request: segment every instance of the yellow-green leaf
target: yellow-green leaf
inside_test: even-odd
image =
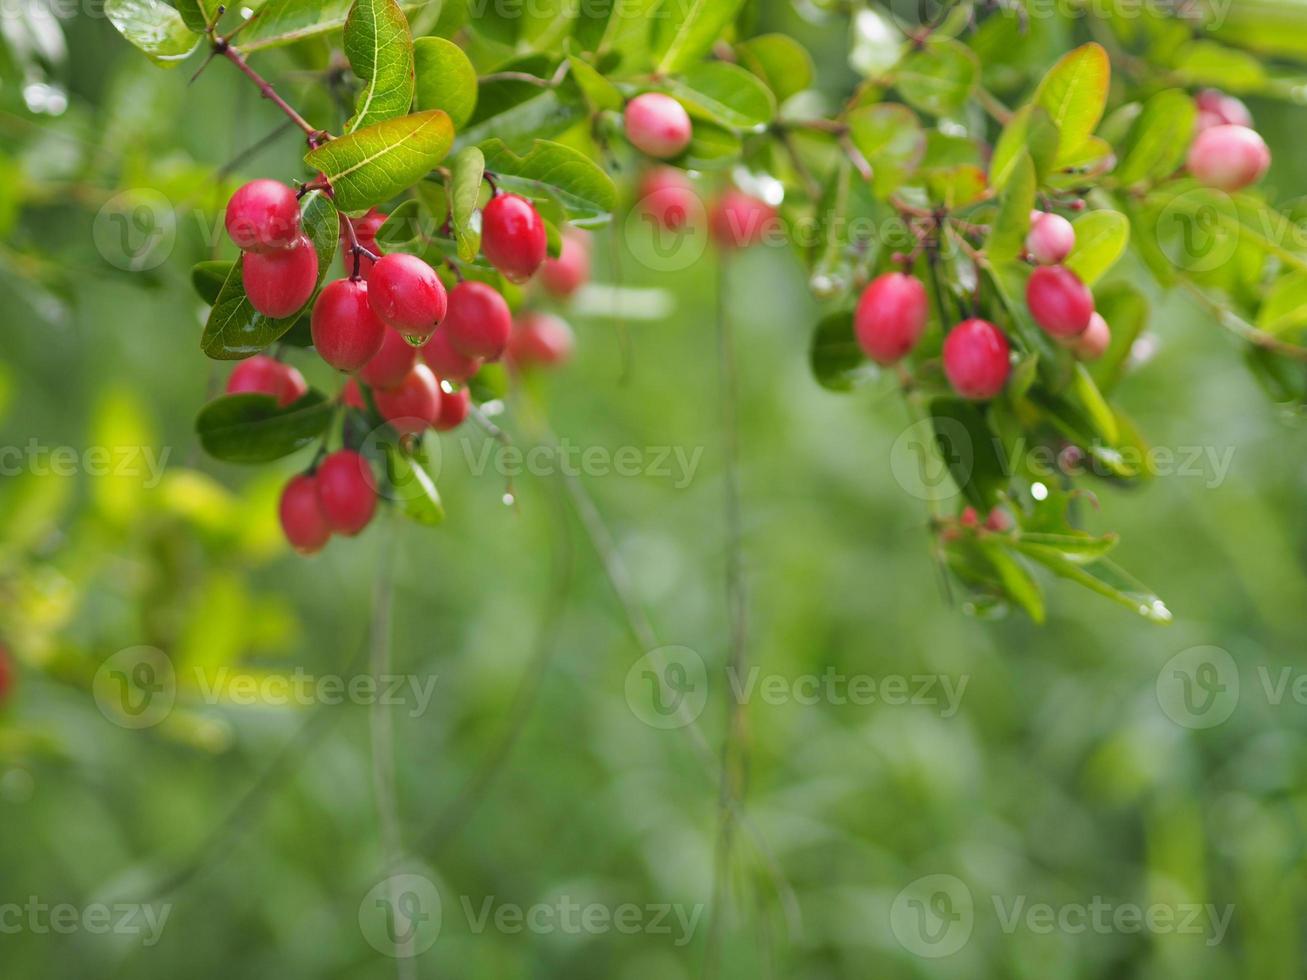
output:
[[[1060,134],[1059,161],[1076,152],[1094,132],[1103,115],[1107,101],[1111,70],[1108,55],[1103,47],[1091,42],[1068,53],[1049,71],[1036,90],[1034,103],[1046,110]]]
[[[350,133],[378,122],[407,114],[412,103],[414,91],[414,47],[407,19],[396,0],[354,0],[344,26],[343,43],[345,53],[355,74],[364,82],[357,98],[355,112],[343,130]]]
[[[381,122],[328,142],[307,153],[304,160],[308,166],[323,173],[331,184],[337,206],[344,211],[363,210],[388,200],[414,184],[442,161],[453,143],[453,127],[447,114],[440,110],[430,110]]]

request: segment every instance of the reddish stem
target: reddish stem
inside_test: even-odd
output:
[[[326,134],[316,129],[309,123],[274,90],[273,85],[251,68],[243,56],[223,38],[215,42],[215,51],[224,56],[230,61],[258,87],[263,97],[271,101],[297,125],[306,135],[311,145],[316,146]]]

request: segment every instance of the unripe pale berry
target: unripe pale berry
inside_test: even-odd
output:
[[[690,179],[684,172],[669,166],[660,166],[647,171],[641,180],[638,191],[640,210],[662,228],[673,231],[698,225],[704,214],[704,206]]]
[[[530,278],[545,260],[547,253],[547,235],[543,220],[533,205],[518,195],[505,193],[496,196],[483,208],[481,249],[487,260],[511,282],[520,283]]]
[[[1199,132],[1217,125],[1234,125],[1252,128],[1253,118],[1247,106],[1239,99],[1214,89],[1206,89],[1197,94],[1195,102],[1199,112],[1198,121]]]
[[[587,233],[578,229],[569,229],[564,235],[561,253],[557,259],[546,259],[540,271],[539,280],[546,291],[554,297],[565,299],[571,296],[588,281],[590,273],[590,237]]]
[[[485,283],[469,280],[458,284],[450,291],[447,315],[442,327],[454,349],[466,357],[478,357],[493,361],[502,355],[509,339],[512,322],[510,310],[502,295]]]
[[[301,216],[295,190],[275,180],[261,179],[246,183],[234,193],[228,203],[225,215],[226,230],[233,243],[243,250],[262,252],[282,250],[291,247],[301,235]]]
[[[355,235],[359,245],[376,255],[381,255],[376,239],[377,233],[389,215],[374,207],[361,217],[353,220]],[[354,257],[351,250],[348,235],[344,225],[345,216],[341,215],[340,244],[339,248],[344,273],[347,277],[352,275],[354,270]],[[374,260],[365,255],[360,255],[359,273],[365,279],[369,279]]]
[[[332,531],[349,536],[356,535],[365,528],[372,518],[376,507],[375,478],[366,459],[354,450],[341,449],[328,455],[320,465],[316,474],[317,495],[322,514]]]
[[[943,359],[945,374],[956,392],[966,398],[982,400],[993,398],[1002,391],[1010,372],[1009,345],[1001,331],[992,323],[979,319],[971,319],[958,324],[948,334],[943,347]]]
[[[301,373],[293,367],[266,355],[256,355],[238,363],[230,375],[225,389],[227,394],[253,393],[268,395],[275,398],[279,406],[284,407],[294,403],[307,392],[307,385]]]
[[[1250,128],[1233,125],[1218,125],[1201,132],[1191,146],[1188,157],[1188,169],[1200,183],[1223,191],[1234,192],[1254,184],[1264,176],[1271,163],[1271,153],[1260,135]]]
[[[425,362],[439,378],[462,382],[474,376],[481,367],[481,358],[467,356],[454,349],[450,342],[448,328],[437,330],[430,339],[419,351],[420,355]]]
[[[395,387],[374,389],[373,398],[381,415],[401,434],[411,434],[423,431],[436,421],[441,412],[442,394],[435,376],[425,364],[416,364]]]
[[[306,237],[301,236],[297,243],[288,249],[263,253],[247,252],[241,257],[242,280],[247,297],[252,305],[260,314],[273,319],[286,318],[299,311],[310,299],[317,284],[318,272],[318,259],[316,250]]]
[[[778,217],[775,208],[741,191],[732,188],[724,192],[714,203],[710,210],[709,221],[710,231],[715,242],[724,249],[746,248],[761,242]]]
[[[454,429],[464,421],[469,413],[471,401],[470,392],[464,387],[455,392],[442,391],[439,414],[434,423],[434,428],[438,431],[448,431]]]
[[[635,97],[627,103],[624,114],[627,139],[639,150],[652,157],[665,159],[677,156],[685,150],[691,141],[692,129],[690,117],[681,103],[666,94],[650,92]]]
[[[387,327],[384,332],[382,343],[378,350],[358,372],[358,378],[372,388],[384,388],[398,384],[408,373],[416,362],[417,350],[395,330]],[[369,296],[375,287],[376,283],[375,279],[369,282]]]
[[[565,361],[570,357],[574,344],[573,332],[565,321],[554,315],[529,310],[517,318],[509,344],[507,358],[515,368],[556,365]]]
[[[1042,266],[1034,270],[1027,284],[1026,297],[1028,307],[1037,324],[1053,337],[1068,337],[1080,334],[1087,328],[1094,311],[1093,295],[1076,274],[1062,266]]]
[[[447,306],[446,290],[432,267],[419,258],[401,252],[381,257],[374,265],[368,280],[368,298],[373,310],[382,321],[405,337],[421,342],[429,338],[445,315]]]
[[[328,541],[331,531],[320,505],[316,477],[302,474],[294,477],[288,482],[282,493],[279,504],[279,517],[284,534],[293,548],[302,554],[313,554],[320,550]]]
[[[312,310],[311,329],[314,346],[320,356],[330,365],[342,371],[356,371],[369,361],[379,350],[385,335],[385,328],[372,310],[367,298],[368,284],[362,280],[340,279],[325,286]]]
[[[1031,227],[1026,240],[1026,250],[1034,261],[1041,265],[1059,265],[1072,251],[1077,241],[1073,225],[1068,220],[1057,214],[1036,211],[1031,214]]]
[[[880,276],[871,282],[862,293],[855,313],[854,324],[858,341],[868,357],[882,365],[894,364],[912,351],[918,343],[927,324],[929,305],[925,288],[919,279],[903,273],[891,272]]]
[[[1102,316],[1096,312],[1091,317],[1088,327],[1081,334],[1059,341],[1072,350],[1080,360],[1091,361],[1101,358],[1110,346],[1111,340],[1110,327]]]

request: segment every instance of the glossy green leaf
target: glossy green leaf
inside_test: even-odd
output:
[[[1051,121],[1060,133],[1058,160],[1062,160],[1079,150],[1084,142],[1093,134],[1105,111],[1110,83],[1110,61],[1104,47],[1091,43],[1071,51],[1059,60],[1042,80],[1034,96],[1034,103],[1047,111]]]
[[[515,150],[524,151],[537,139],[544,139],[562,134],[588,115],[588,108],[577,90],[569,94],[566,88],[544,90],[526,83],[508,81],[481,86],[476,112],[468,126],[460,132],[459,146],[478,144],[489,139],[497,139]]]
[[[977,541],[975,545],[994,570],[1005,596],[1017,604],[1038,625],[1045,621],[1046,613],[1042,590],[1027,567],[1009,552],[1007,540],[988,537]]]
[[[851,68],[860,75],[870,78],[878,78],[888,72],[898,64],[903,55],[906,37],[887,15],[870,6],[864,6],[857,10],[853,17],[848,61]]]
[[[465,263],[475,258],[480,248],[480,214],[477,207],[481,192],[485,161],[482,151],[476,147],[469,147],[457,153],[451,164],[451,182],[449,190],[451,223],[458,246],[458,256]]]
[[[246,53],[266,48],[288,44],[343,28],[353,0],[267,0],[255,10],[238,37],[240,49]],[[400,6],[406,15],[426,6],[429,0],[400,0]]]
[[[387,442],[385,447],[386,473],[390,489],[387,495],[398,501],[405,515],[416,522],[428,526],[436,526],[443,521],[445,514],[442,502],[435,484],[421,459],[407,453],[398,444]]]
[[[604,110],[621,111],[624,101],[621,91],[594,67],[582,59],[571,55],[568,60],[571,77],[593,110],[599,111]]]
[[[210,305],[214,304],[235,263],[229,260],[211,260],[198,263],[192,267],[191,280],[193,287],[200,298]]]
[[[293,404],[282,408],[272,396],[257,394],[242,394],[223,396],[205,405],[196,419],[196,429],[201,445],[210,456],[227,462],[253,464],[269,462],[281,458],[307,446],[320,437],[330,423],[334,409],[333,404],[320,392],[311,390]]]
[[[894,77],[896,87],[908,104],[924,112],[937,116],[948,116],[959,112],[970,97],[979,78],[980,68],[974,53],[959,42],[945,38],[933,38],[926,46],[908,56]]]
[[[850,140],[872,168],[874,193],[884,199],[894,192],[913,174],[923,158],[926,150],[926,137],[915,114],[904,105],[884,104],[856,108],[846,116]]]
[[[355,113],[343,127],[346,134],[382,121],[407,114],[414,97],[414,46],[407,19],[396,0],[354,0],[344,25],[343,38],[344,51],[354,73],[363,83],[356,100]]]
[[[831,391],[846,392],[878,376],[879,372],[875,365],[867,359],[854,334],[852,311],[830,314],[820,320],[813,334],[809,351],[809,361],[814,376],[821,386]]]
[[[743,4],[743,0],[663,0],[662,4],[653,12],[654,34],[653,48],[656,56],[656,70],[658,74],[669,75],[683,71],[699,62],[732,23]]]
[[[613,181],[595,162],[582,153],[564,145],[543,140],[536,140],[527,153],[518,155],[496,138],[481,143],[486,170],[494,174],[500,186],[533,197],[540,196],[556,198],[564,207],[570,220],[583,227],[596,227],[606,222],[616,204],[617,194]]]
[[[1197,118],[1197,111],[1193,98],[1183,90],[1169,89],[1158,93],[1149,99],[1132,125],[1122,147],[1122,160],[1115,173],[1121,184],[1129,185],[1144,181],[1155,181],[1168,176],[1177,170],[1183,162],[1193,137]]]
[[[956,398],[937,398],[930,403],[930,412],[938,450],[954,481],[968,501],[977,508],[986,512],[999,503],[1008,481],[1007,467],[998,452],[994,436],[987,423],[984,409],[972,402]]]
[[[1100,536],[1074,531],[1062,533],[1032,532],[1018,531],[1014,539],[1024,545],[1051,549],[1058,552],[1069,561],[1083,563],[1095,560],[1102,557],[1114,549],[1119,541],[1119,536],[1111,533]]]
[[[1066,267],[1077,274],[1085,284],[1091,287],[1117,262],[1127,247],[1130,236],[1130,225],[1126,216],[1116,211],[1104,210],[1085,212],[1074,222],[1077,243],[1065,262]]]
[[[723,62],[707,62],[695,66],[680,76],[667,80],[668,91],[679,99],[694,116],[739,130],[758,130],[771,121],[775,113],[775,100],[767,86],[753,74],[738,66]]]
[[[763,81],[772,92],[778,104],[811,86],[815,77],[815,68],[811,56],[803,46],[787,35],[775,33],[757,36],[741,43],[736,48],[740,64]]]
[[[523,16],[518,38],[518,48],[554,54],[563,47],[564,40],[570,36],[583,0],[533,0],[521,6]]]
[[[381,122],[328,142],[307,153],[304,160],[308,166],[323,173],[331,184],[337,205],[345,211],[363,210],[384,202],[417,182],[444,159],[453,142],[453,129],[448,115],[440,110],[430,110]]]
[[[438,37],[422,37],[413,42],[416,76],[416,108],[420,111],[440,109],[447,113],[455,130],[461,130],[473,115],[478,100],[478,80],[476,71],[463,49],[451,41]]]
[[[199,45],[201,38],[187,23],[177,10],[161,0],[105,0],[104,14],[123,37],[157,64],[166,67],[173,66],[188,57]]]
[[[986,255],[991,263],[1000,264],[1015,262],[1025,249],[1025,243],[1030,227],[1030,215],[1036,201],[1036,181],[1035,170],[1029,154],[1023,149],[1017,156],[1014,163],[1009,169],[1009,178],[999,200],[999,209],[986,244]]]
[[[1037,180],[1049,173],[1058,149],[1059,133],[1045,110],[1037,106],[1027,105],[1016,112],[1004,128],[995,147],[989,169],[991,186],[996,190],[1001,190],[1011,177],[1022,152],[1029,153]]]
[[[175,0],[174,5],[188,28],[196,33],[204,33],[211,20],[215,19],[216,9],[211,9],[207,0]],[[212,8],[216,8],[217,4],[213,3]]]
[[[1257,315],[1256,324],[1259,328],[1277,336],[1285,336],[1296,332],[1307,326],[1307,274],[1300,271],[1292,271],[1278,278],[1268,292]]]
[[[1063,578],[1077,583],[1132,610],[1154,623],[1169,624],[1173,618],[1171,612],[1157,595],[1106,558],[1084,564],[1069,560],[1057,549],[1037,545],[1023,544],[1019,541],[1014,545],[1019,551]]]

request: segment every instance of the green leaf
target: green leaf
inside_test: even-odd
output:
[[[105,0],[104,14],[122,36],[159,66],[170,67],[187,58],[199,45],[201,38],[187,23],[177,10],[161,0]]]
[[[593,110],[598,111],[606,110],[620,111],[624,101],[622,94],[618,88],[587,62],[576,56],[569,56],[569,68],[572,78]]]
[[[414,45],[407,20],[396,0],[354,0],[344,25],[343,40],[344,51],[353,71],[364,83],[357,97],[354,114],[344,127],[344,133],[351,133],[373,124],[407,114],[414,96]]]
[[[449,191],[451,220],[460,259],[466,262],[472,261],[479,251],[481,238],[479,216],[477,206],[481,191],[485,162],[482,151],[476,147],[468,147],[455,156],[451,165],[452,178]]]
[[[986,254],[992,264],[1014,263],[1025,248],[1025,243],[1030,227],[1030,216],[1035,204],[1036,194],[1036,182],[1035,169],[1029,154],[1022,148],[1009,170],[1009,179],[1000,196],[998,212],[986,244]]]
[[[706,62],[693,67],[680,76],[669,79],[667,85],[669,92],[678,98],[693,115],[739,130],[758,130],[771,121],[775,114],[775,100],[769,89],[755,76],[739,66],[723,62]]]
[[[811,56],[803,46],[785,34],[773,33],[752,38],[739,44],[736,49],[740,64],[763,81],[772,92],[778,104],[811,86],[815,77],[815,68]]]
[[[997,575],[1004,594],[1022,608],[1035,623],[1043,624],[1046,615],[1042,591],[1028,569],[1007,550],[1007,540],[989,537],[977,541],[976,545]]]
[[[1119,212],[1107,210],[1088,211],[1075,221],[1076,243],[1074,249],[1065,262],[1066,267],[1077,274],[1086,285],[1091,287],[1116,263],[1127,247],[1130,235],[1130,225],[1128,219]]]
[[[280,338],[295,325],[300,313],[278,319],[271,319],[257,312],[246,297],[241,275],[240,261],[233,264],[211,309],[201,339],[201,348],[208,357],[220,360],[242,359],[262,350]],[[313,243],[318,257],[318,285],[322,282],[330,269],[339,237],[339,221],[337,209],[323,193],[314,191],[305,196],[301,204],[304,231]]]
[[[1279,336],[1293,333],[1307,326],[1307,274],[1297,271],[1282,275],[1271,287],[1257,315],[1256,325],[1267,332]]]
[[[1023,150],[1028,152],[1033,163],[1037,180],[1042,179],[1050,170],[1058,149],[1059,134],[1045,110],[1037,106],[1028,105],[1015,112],[999,136],[990,165],[990,184],[996,190],[1001,190],[1011,177]]]
[[[1169,89],[1158,93],[1149,99],[1132,125],[1122,146],[1123,158],[1116,171],[1117,178],[1124,185],[1160,180],[1174,173],[1183,162],[1193,137],[1197,118],[1197,111],[1193,98],[1183,90]]]
[[[669,75],[683,71],[699,62],[732,23],[743,4],[743,0],[665,0],[652,14],[655,32],[654,50],[657,58],[656,72],[661,75]]]
[[[1105,110],[1110,82],[1110,62],[1104,47],[1091,43],[1071,51],[1055,64],[1038,86],[1033,102],[1047,111],[1052,122],[1060,132],[1059,161],[1078,151],[1094,132]]]
[[[1015,546],[1021,553],[1040,563],[1060,577],[1070,580],[1129,608],[1150,621],[1160,624],[1169,624],[1173,618],[1170,611],[1156,594],[1106,558],[1087,564],[1082,564],[1069,560],[1057,549],[1023,543],[1018,541]]]
[[[949,210],[954,210],[975,202],[984,196],[987,186],[985,174],[979,167],[972,164],[961,164],[950,167],[933,169],[926,172],[926,185],[928,194],[932,202]]]
[[[910,54],[894,77],[896,86],[906,102],[915,108],[936,116],[948,116],[959,112],[970,97],[978,80],[980,69],[974,52],[960,43],[951,39],[934,37],[923,49]]]
[[[535,141],[528,152],[522,155],[516,154],[499,139],[490,139],[481,144],[486,170],[494,174],[500,187],[532,197],[555,198],[563,205],[570,220],[582,227],[595,227],[606,223],[616,203],[617,193],[612,179],[593,161],[583,153],[561,144],[542,140]]]
[[[970,503],[986,512],[998,503],[1008,481],[1007,467],[999,454],[994,436],[987,423],[985,411],[975,403],[955,398],[937,398],[930,403],[930,413],[940,454],[956,484]]]
[[[460,146],[478,144],[490,139],[497,139],[513,149],[525,150],[533,141],[562,134],[588,115],[588,109],[577,89],[570,93],[564,88],[543,90],[528,83],[509,81],[483,85],[480,90],[478,107],[470,123],[460,134]]]
[[[204,33],[217,11],[208,9],[205,0],[175,0],[174,5],[188,28],[197,33]]]
[[[1083,532],[1053,533],[1018,531],[1014,540],[1022,545],[1047,548],[1058,552],[1069,561],[1080,563],[1090,562],[1102,557],[1115,548],[1119,541],[1119,536],[1115,534],[1096,536]]]
[[[413,42],[416,76],[416,108],[420,111],[440,109],[447,113],[455,130],[461,130],[472,117],[478,99],[478,79],[476,71],[465,52],[454,42],[438,37],[422,37]]]
[[[1176,53],[1173,64],[1176,74],[1188,84],[1218,86],[1225,90],[1235,92],[1256,92],[1266,84],[1268,75],[1262,61],[1252,54],[1213,41],[1197,40],[1186,45]]]
[[[235,262],[228,260],[211,260],[198,263],[192,267],[191,282],[196,292],[206,303],[213,305],[217,300],[223,285],[231,272]]]
[[[435,484],[421,459],[407,453],[396,443],[386,441],[385,448],[386,473],[390,488],[389,495],[400,501],[404,514],[417,523],[428,526],[437,526],[443,521],[445,514],[442,502]]]
[[[1067,395],[1081,410],[1092,426],[1095,433],[1110,446],[1115,446],[1120,438],[1115,415],[1106,400],[1098,389],[1087,369],[1083,363],[1076,363],[1071,383],[1067,390]]]
[[[829,314],[819,322],[813,334],[809,352],[810,365],[815,378],[821,386],[831,391],[846,392],[878,376],[879,372],[875,365],[867,359],[854,334],[852,311]]]
[[[352,0],[268,0],[259,7],[238,36],[240,49],[246,53],[266,48],[293,43],[300,40],[336,30],[344,25],[352,4]],[[425,7],[429,0],[400,0],[401,9],[407,13]]]
[[[861,76],[875,79],[887,73],[897,65],[902,57],[905,45],[904,35],[890,18],[870,6],[862,6],[853,17],[849,55],[849,66]]]
[[[420,224],[421,218],[419,201],[408,198],[390,212],[376,232],[376,241],[383,251],[404,250],[419,240],[421,229]]]
[[[1095,295],[1097,310],[1109,324],[1112,337],[1111,345],[1103,357],[1090,365],[1089,370],[1101,392],[1108,393],[1117,385],[1124,374],[1133,345],[1147,324],[1149,312],[1148,301],[1138,288],[1127,282],[1114,282],[1097,291]]]
[[[205,405],[198,414],[195,427],[202,446],[210,456],[227,462],[253,464],[274,461],[305,447],[321,436],[331,421],[335,406],[320,392],[311,390],[293,404],[282,409],[273,397],[260,394],[242,394],[223,396]]]
[[[884,104],[862,107],[851,111],[846,118],[850,139],[872,168],[874,193],[881,198],[886,198],[900,187],[914,172],[923,158],[926,150],[926,137],[915,114],[904,105]]]
[[[430,110],[381,122],[330,141],[307,153],[304,161],[311,168],[322,172],[331,184],[337,206],[346,211],[364,210],[388,200],[417,182],[444,159],[453,142],[453,129],[448,115],[440,110]]]

